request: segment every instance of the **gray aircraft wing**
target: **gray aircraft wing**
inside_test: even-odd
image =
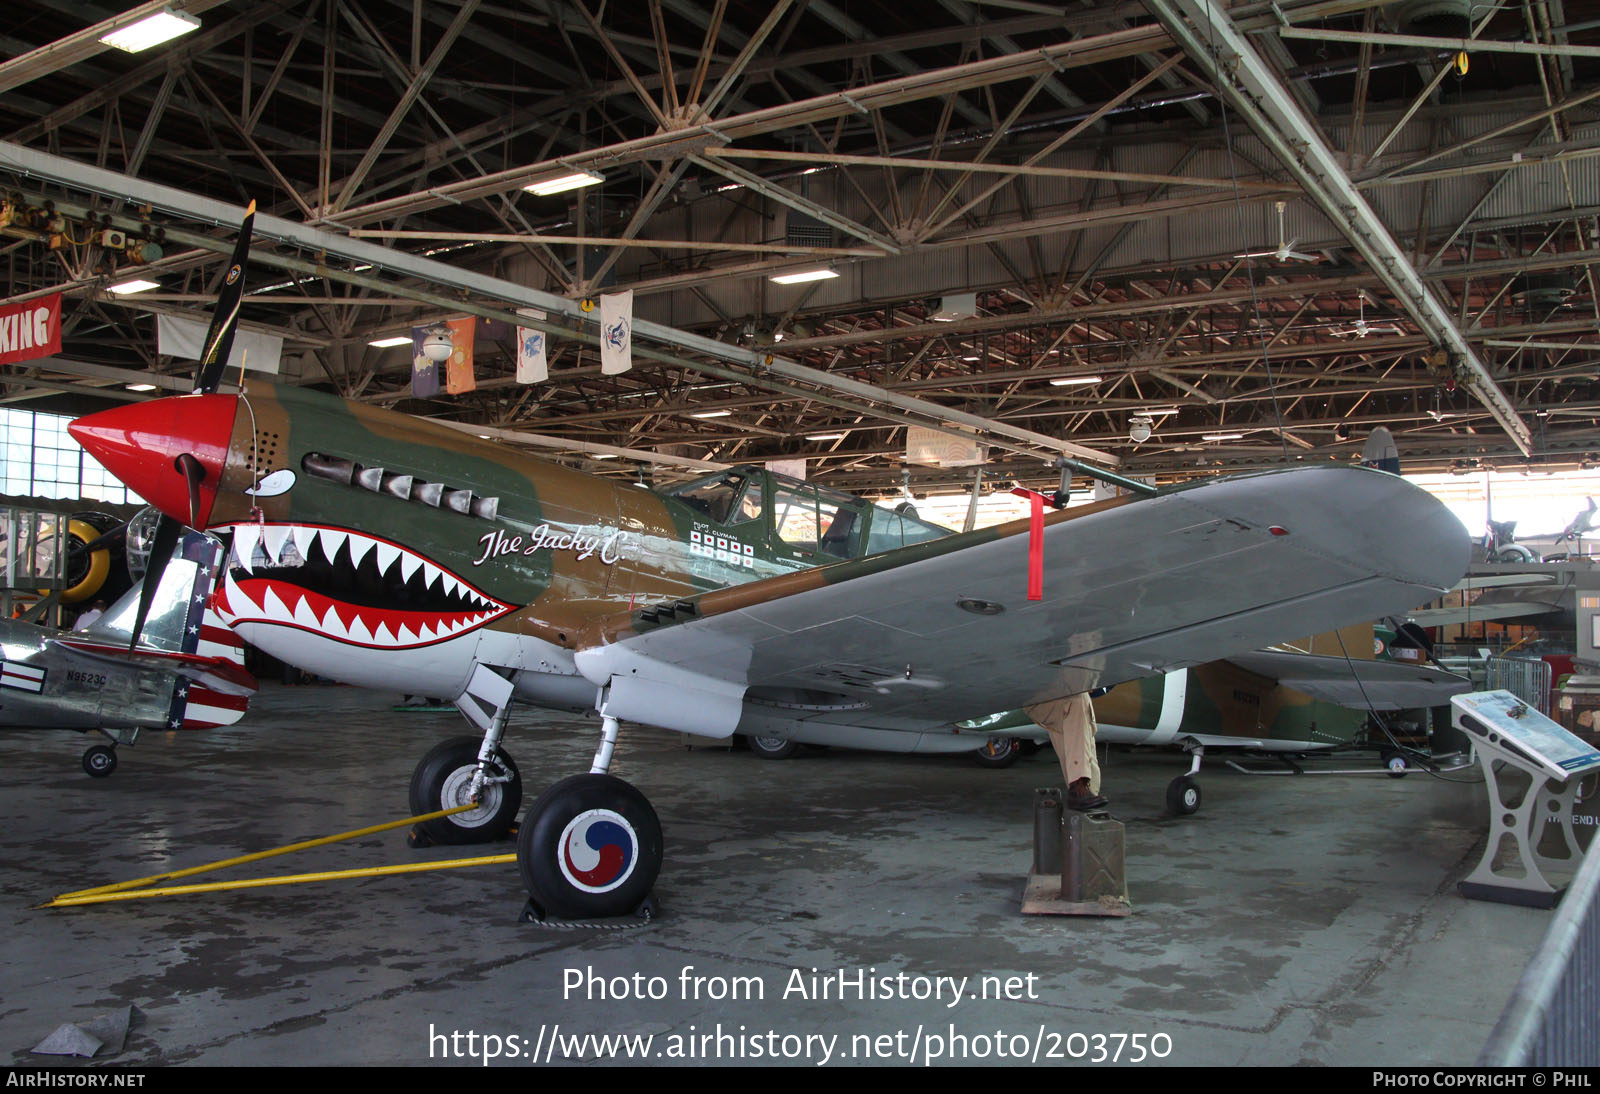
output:
[[[1466,569],[1469,543],[1458,520],[1438,501],[1398,477],[1360,468],[1326,467],[1244,476],[1052,513],[1042,536],[1043,599],[1027,600],[1030,542],[1028,521],[923,543],[885,554],[724,589],[609,620],[583,636],[576,659],[586,678],[608,682],[614,715],[664,727],[730,733],[745,701],[819,712],[848,710],[853,724],[899,727],[948,723],[1253,650],[1289,637],[1395,614],[1450,589]]]

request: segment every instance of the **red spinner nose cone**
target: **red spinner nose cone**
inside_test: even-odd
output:
[[[68,430],[91,455],[126,485],[164,513],[186,524],[191,523],[188,481],[176,461],[183,453],[193,454],[204,468],[196,524],[202,528],[207,525],[226,460],[237,409],[237,396],[209,394],[157,399],[102,411],[71,422]]]

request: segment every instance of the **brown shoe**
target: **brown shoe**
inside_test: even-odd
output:
[[[1089,781],[1085,779],[1079,779],[1069,786],[1066,798],[1066,804],[1069,809],[1075,811],[1088,811],[1102,808],[1108,805],[1108,799],[1093,792],[1089,787]]]

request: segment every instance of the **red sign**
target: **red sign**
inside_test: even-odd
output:
[[[0,307],[0,364],[22,362],[52,355],[60,352],[61,323],[61,293],[51,295]]]

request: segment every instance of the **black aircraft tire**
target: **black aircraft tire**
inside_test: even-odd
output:
[[[663,841],[659,819],[645,796],[630,784],[609,775],[586,774],[569,777],[551,786],[528,810],[517,840],[519,870],[531,897],[545,912],[561,918],[578,920],[621,916],[633,912],[649,895],[662,865]]]
[[[1199,784],[1192,776],[1184,775],[1173,779],[1166,790],[1166,802],[1168,809],[1172,814],[1182,816],[1195,814],[1201,804],[1201,794]]]
[[[746,738],[751,753],[757,757],[770,760],[778,760],[790,758],[799,750],[800,745],[796,742],[785,738],[750,736]]]
[[[515,822],[522,798],[520,775],[510,756],[502,749],[496,751],[496,762],[511,779],[507,782],[493,782],[485,784],[482,804],[478,809],[421,823],[416,828],[435,844],[456,845],[492,842],[503,838]],[[414,816],[469,803],[467,793],[477,766],[477,757],[481,742],[478,738],[463,736],[445,740],[428,752],[414,769],[409,792],[409,805]]]
[[[110,776],[118,767],[118,757],[115,749],[107,745],[94,745],[84,751],[81,762],[84,770],[92,778],[105,778]]]
[[[971,754],[975,762],[980,766],[988,768],[1002,768],[1009,767],[1017,761],[1021,754],[1020,744],[1015,737],[991,737],[978,749]]]

